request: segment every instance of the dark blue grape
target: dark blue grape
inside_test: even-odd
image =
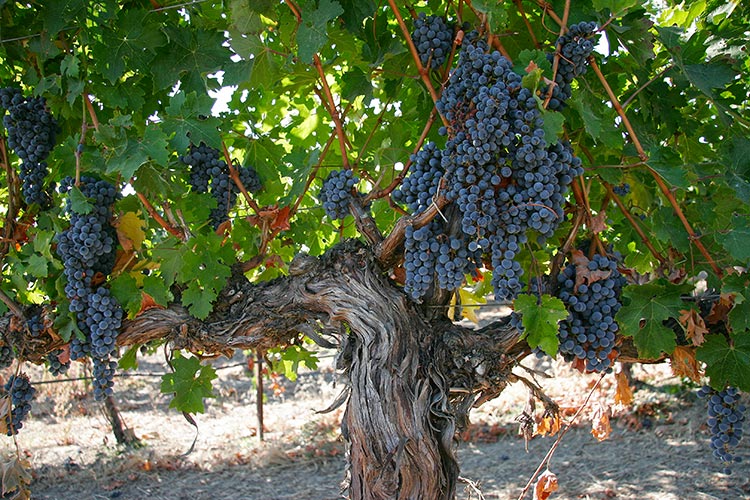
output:
[[[26,374],[11,375],[4,386],[5,391],[10,394],[12,408],[10,414],[5,416],[8,437],[15,434],[23,427],[23,422],[30,411],[31,407],[31,402],[35,396],[36,390],[32,387]]]
[[[698,396],[707,400],[707,412],[708,416],[707,423],[711,434],[710,441],[710,447],[715,458],[721,461],[723,465],[722,472],[726,474],[731,474],[731,464],[741,462],[741,457],[735,456],[733,452],[742,438],[746,407],[740,401],[741,392],[736,388],[731,386],[719,391],[709,386],[703,386],[697,392]]]
[[[412,40],[416,48],[423,66],[431,68],[436,68],[442,65],[450,53],[453,39],[453,27],[447,24],[443,18],[435,15],[426,16],[422,11],[414,22],[414,30],[411,35]]]
[[[349,204],[352,200],[354,187],[359,182],[359,178],[355,176],[351,170],[345,169],[331,171],[324,181],[319,197],[327,216],[332,219],[343,219],[349,214]]]

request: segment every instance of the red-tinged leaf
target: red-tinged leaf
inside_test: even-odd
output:
[[[611,432],[609,409],[599,405],[594,412],[592,419],[592,427],[591,434],[599,441],[607,440]]]
[[[147,310],[151,309],[156,308],[164,309],[165,307],[157,303],[148,293],[142,292],[141,305],[140,310],[137,315],[141,314]]]
[[[271,228],[275,230],[287,230],[291,229],[289,220],[290,212],[290,206],[285,206],[276,211],[275,217],[271,223]]]
[[[552,493],[558,490],[558,480],[556,475],[548,469],[541,473],[534,487],[533,500],[546,500],[550,497]]]
[[[671,356],[671,364],[672,370],[675,376],[686,377],[697,383],[701,383],[702,375],[699,369],[697,360],[695,356],[695,352],[694,348],[687,346],[676,346]]]
[[[627,375],[624,371],[620,371],[615,375],[616,381],[616,389],[614,399],[615,403],[627,406],[633,402],[633,393],[628,381]]]

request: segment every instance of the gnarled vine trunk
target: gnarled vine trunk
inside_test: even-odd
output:
[[[477,399],[486,400],[499,394],[508,380],[511,369],[528,350],[508,322],[502,321],[480,330],[466,329],[424,311],[410,301],[379,268],[369,248],[353,241],[335,247],[321,258],[299,257],[291,264],[289,276],[261,284],[250,284],[238,271],[220,294],[211,317],[204,321],[195,320],[178,304],[165,309],[150,309],[124,324],[117,342],[122,345],[138,344],[157,339],[167,339],[176,348],[187,349],[204,355],[226,353],[236,348],[261,350],[298,341],[305,334],[325,344],[332,331],[339,349],[338,366],[346,380],[346,404],[341,431],[348,443],[348,492],[352,499],[449,499],[455,496],[459,470],[455,455],[455,432],[466,423],[468,411]],[[55,347],[60,341],[42,344],[4,322],[0,326],[7,342],[26,343],[26,358],[40,360],[43,352]]]

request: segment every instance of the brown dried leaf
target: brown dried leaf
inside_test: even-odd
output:
[[[705,340],[704,335],[709,333],[704,321],[697,310],[694,309],[682,310],[680,312],[679,322],[686,327],[686,337],[692,340],[693,345],[700,346]]]
[[[729,312],[732,308],[734,304],[734,294],[726,294],[722,293],[718,301],[713,306],[709,315],[705,318],[709,324],[714,324],[726,321]]]
[[[592,218],[591,223],[591,231],[596,234],[603,232],[607,229],[606,218],[606,212],[602,209],[596,216]]]
[[[536,430],[536,435],[545,436],[553,436],[560,430],[561,426],[561,420],[558,413],[557,415],[544,414],[539,420]]]
[[[616,382],[616,390],[614,398],[615,403],[627,406],[633,402],[633,393],[628,381],[627,375],[623,370],[615,374]]]
[[[22,460],[16,456],[0,465],[2,472],[2,492],[3,498],[18,499],[30,499],[30,492],[28,487],[31,482],[32,478],[30,471],[31,463],[27,460]]]
[[[597,270],[593,271],[588,269],[589,260],[583,252],[579,250],[574,250],[572,253],[571,260],[576,267],[576,280],[574,288],[576,291],[581,284],[590,284],[596,281],[608,278],[611,274],[611,270]]]
[[[598,406],[593,415],[592,420],[592,434],[599,442],[607,439],[611,433],[611,429],[609,413],[609,409],[602,406]]]
[[[9,418],[12,408],[11,400],[9,395],[4,395],[0,400],[0,434],[6,435],[9,430],[8,423],[10,419]]]
[[[555,474],[548,469],[541,473],[534,487],[533,500],[546,500],[550,497],[552,493],[558,490],[558,480]]]
[[[671,364],[672,370],[675,376],[681,376],[689,378],[697,383],[701,383],[702,378],[695,355],[694,349],[688,346],[676,346],[671,357]]]

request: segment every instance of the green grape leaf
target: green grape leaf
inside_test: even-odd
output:
[[[552,356],[556,355],[559,344],[557,334],[559,330],[558,322],[568,317],[568,312],[560,299],[544,294],[538,299],[532,295],[521,295],[514,300],[514,311],[521,315],[524,330],[523,334],[532,349],[539,347],[546,353]]]
[[[628,286],[622,291],[623,305],[615,318],[623,335],[632,336],[640,356],[647,358],[657,358],[663,353],[671,354],[676,344],[676,333],[661,323],[670,317],[679,318],[680,310],[685,307],[681,297],[684,290],[678,287],[669,287],[656,283],[650,283],[645,285],[634,286]]]
[[[70,203],[70,207],[72,211],[78,214],[84,215],[89,213],[94,209],[93,205],[89,201],[83,194],[77,186],[72,186],[68,193],[68,200]]]
[[[140,312],[142,300],[142,294],[137,284],[136,278],[129,273],[122,273],[115,279],[111,281],[110,288],[111,292],[131,320]]]
[[[339,16],[344,12],[340,5],[336,1],[330,0],[320,0],[317,10],[304,13],[302,23],[299,25],[297,33],[298,57],[302,62],[311,63],[314,55],[328,42],[327,23],[331,20]]]
[[[161,393],[175,395],[169,406],[185,413],[201,413],[205,411],[204,398],[216,397],[212,390],[212,381],[217,378],[214,367],[207,365],[202,365],[197,357],[184,357],[177,351],[172,360],[173,373],[167,373],[162,376]]]
[[[118,362],[118,367],[123,370],[138,370],[137,354],[140,348],[140,345],[133,345],[121,357]]]
[[[717,240],[721,243],[730,255],[744,264],[750,263],[750,222],[747,216],[736,214],[732,218],[732,228],[724,234],[717,236]]]
[[[318,358],[313,352],[308,350],[301,346],[296,345],[292,345],[280,352],[280,363],[283,368],[283,373],[286,378],[293,382],[297,380],[300,364],[304,365],[307,369],[316,370],[318,363]],[[274,363],[274,370],[279,363]]]
[[[33,276],[39,278],[45,278],[48,274],[48,270],[47,266],[49,261],[48,259],[41,255],[36,254],[32,254],[28,260],[28,266],[26,270],[29,273]]]
[[[195,93],[187,93],[180,91],[171,97],[169,106],[165,109],[168,115],[164,117],[163,130],[169,134],[174,133],[169,144],[178,151],[186,151],[191,143],[198,144],[202,141],[211,145],[218,145],[222,142],[218,131],[219,119],[211,115],[213,100],[207,95],[199,96]]]
[[[703,344],[697,348],[696,357],[699,361],[706,363],[706,373],[709,377],[713,387],[719,389],[727,385],[732,385],[744,391],[750,391],[750,332],[746,331],[737,334],[731,335],[731,345],[724,336],[719,334],[708,336]]]
[[[196,281],[191,281],[187,289],[182,292],[182,304],[187,307],[191,315],[199,319],[205,319],[210,313],[213,307],[212,302],[219,294],[213,289],[202,285]]]

